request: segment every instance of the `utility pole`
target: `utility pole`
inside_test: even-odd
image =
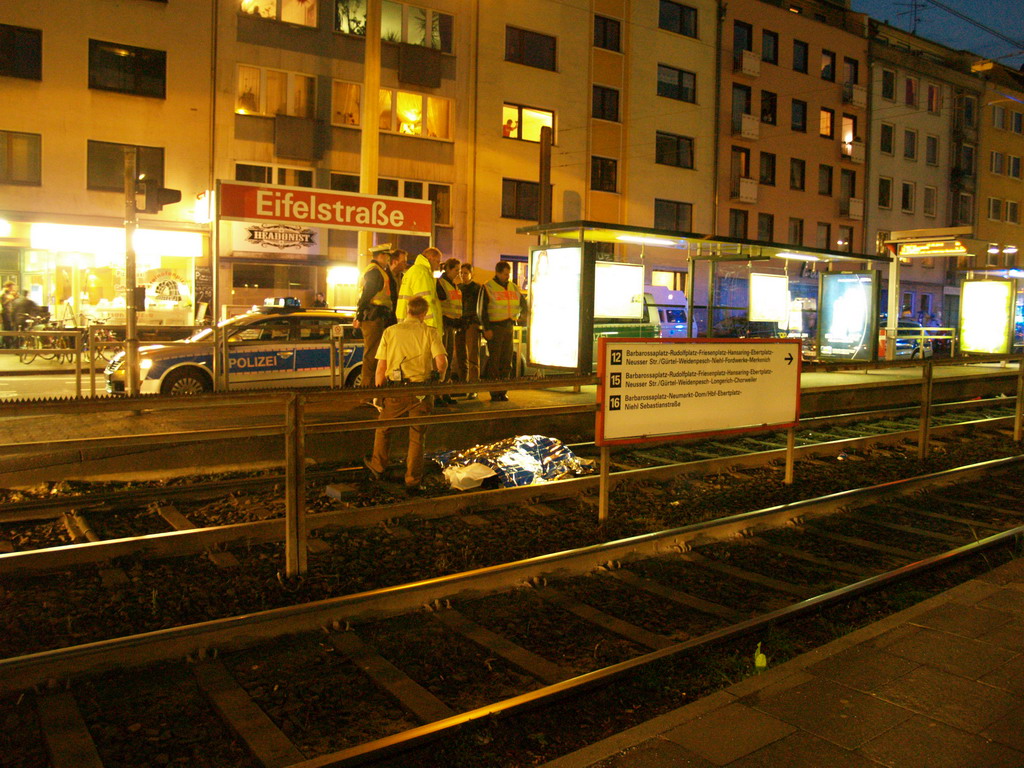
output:
[[[137,149],[133,147],[124,147],[125,231],[126,242],[125,263],[126,338],[125,377],[126,395],[135,397],[139,392],[139,372],[136,293],[136,256],[134,246],[134,235],[137,228],[137,208],[136,204],[137,184]]]
[[[381,56],[381,0],[367,0],[366,6],[367,12],[364,39],[364,67],[362,97],[360,116],[361,125],[360,162],[360,194],[377,195],[379,167],[379,103]],[[357,244],[357,264],[361,273],[368,266],[374,233],[369,230],[359,230]]]
[[[552,127],[543,125],[540,130],[539,185],[538,218],[539,225],[544,226],[551,223],[552,213],[551,166],[552,138]]]

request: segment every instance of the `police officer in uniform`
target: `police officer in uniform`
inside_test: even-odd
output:
[[[440,333],[442,329],[442,318],[434,273],[439,270],[442,257],[441,251],[435,247],[429,247],[417,256],[414,263],[405,272],[400,282],[398,302],[396,306],[396,316],[399,321],[405,320],[408,302],[413,298],[418,296],[424,299],[429,306],[423,323],[434,328]]]
[[[500,261],[495,266],[495,277],[483,285],[479,292],[477,313],[480,319],[484,337],[488,344],[488,359],[483,378],[490,380],[511,378],[513,366],[513,349],[514,323],[526,309],[526,299],[516,284],[510,280],[511,266],[508,262]],[[491,401],[509,401],[505,391],[491,393]]]
[[[437,294],[442,314],[443,341],[450,362],[448,381],[465,380],[465,348],[459,349],[457,344],[459,333],[464,328],[462,294],[460,280],[460,263],[458,259],[450,258],[442,264],[443,273],[437,280]],[[450,395],[445,395],[440,398],[448,405],[455,404],[455,399]]]
[[[363,341],[363,362],[360,386],[369,387],[373,385],[377,364],[376,353],[384,330],[395,322],[394,309],[394,280],[388,268],[390,246],[386,245],[371,248],[371,263],[362,275],[360,296],[357,303],[357,311],[353,327],[362,329]]]
[[[429,304],[424,298],[417,296],[408,300],[406,317],[403,321],[386,329],[379,345],[375,382],[378,387],[400,382],[419,383],[435,378],[444,378],[448,362],[439,332],[424,323]],[[408,417],[422,417],[431,412],[431,397],[403,395],[400,389],[385,390],[380,420]],[[423,456],[426,425],[410,426],[405,478],[406,491],[411,494],[419,493],[423,475]],[[364,462],[372,477],[380,481],[388,465],[391,428],[382,427],[376,430],[372,457]]]

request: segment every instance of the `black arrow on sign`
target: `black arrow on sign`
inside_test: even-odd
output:
[[[789,353],[786,358],[784,358],[787,362],[787,364],[792,364],[794,358],[792,354],[793,353]]]

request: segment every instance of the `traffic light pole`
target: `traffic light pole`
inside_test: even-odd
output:
[[[136,203],[137,183],[137,149],[125,147],[124,154],[125,226],[126,244],[125,280],[126,324],[125,391],[129,397],[139,394],[139,369],[136,298],[136,256],[134,246],[134,236],[137,226],[137,207]]]

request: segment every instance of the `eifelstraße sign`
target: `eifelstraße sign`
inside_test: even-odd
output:
[[[367,230],[400,234],[432,235],[432,201],[358,194],[320,189],[288,187],[218,180],[218,219],[224,220],[311,226],[352,231]]]

